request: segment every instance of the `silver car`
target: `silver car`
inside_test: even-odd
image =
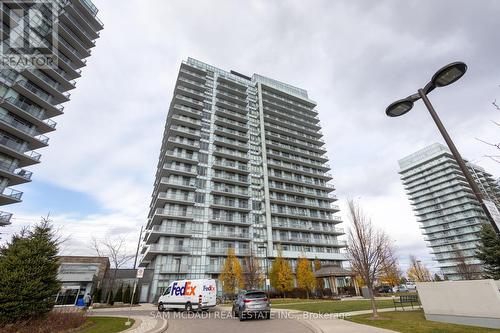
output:
[[[237,297],[233,303],[232,312],[234,316],[239,317],[239,320],[242,321],[246,319],[254,318],[265,319],[270,319],[270,302],[265,292],[256,290],[251,290],[249,291],[243,291],[239,293]]]

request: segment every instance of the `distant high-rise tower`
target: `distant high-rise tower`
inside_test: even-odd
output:
[[[445,146],[436,143],[399,160],[401,178],[410,199],[426,240],[445,277],[451,280],[466,279],[468,275],[479,276],[482,270],[481,262],[475,258],[475,252],[479,236],[481,225],[489,222],[466,180],[463,174],[450,151]],[[468,167],[483,193],[484,197],[500,206],[500,188],[494,178],[481,167],[467,162]]]
[[[155,270],[150,296],[153,301],[172,280],[183,278],[217,278],[228,250],[233,248],[237,257],[242,258],[252,253],[261,260],[261,267],[272,264],[265,261],[266,255],[273,259],[279,251],[295,265],[296,259],[303,255],[311,259],[318,258],[322,263],[340,266],[346,256],[339,251],[347,245],[336,238],[345,232],[336,226],[342,221],[333,214],[339,209],[331,203],[337,199],[332,193],[335,189],[327,182],[332,179],[324,145],[315,102],[309,99],[306,91],[256,74],[250,77],[232,71],[228,72],[190,58],[181,65],[167,119],[158,165],[142,253],[141,265]]]
[[[0,44],[2,61],[0,69],[0,206],[20,202],[23,193],[8,187],[31,181],[32,173],[23,168],[40,162],[40,154],[34,150],[48,146],[49,138],[43,134],[55,130],[56,124],[51,118],[64,114],[62,103],[69,101],[70,95],[67,91],[75,88],[75,79],[81,76],[81,69],[86,63],[85,58],[89,57],[104,24],[96,17],[98,10],[90,0],[54,0],[38,1],[1,1],[0,5],[2,28]],[[11,213],[0,212],[0,225],[10,225]],[[38,56],[44,56],[56,61],[50,63],[28,62]],[[40,53],[37,47],[46,46],[42,50],[49,53]],[[21,65],[20,59],[24,59],[29,65]]]

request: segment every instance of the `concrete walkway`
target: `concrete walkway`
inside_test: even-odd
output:
[[[165,332],[168,328],[168,321],[160,316],[152,315],[155,313],[156,307],[151,304],[145,304],[138,307],[133,307],[132,310],[133,314],[129,317],[135,321],[133,326],[122,332],[131,333],[160,333]],[[120,307],[122,308],[104,308],[92,309],[88,311],[88,316],[102,316],[123,317],[125,322],[128,315],[129,308]]]

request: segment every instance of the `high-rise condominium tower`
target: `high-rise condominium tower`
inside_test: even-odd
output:
[[[31,181],[32,173],[23,168],[40,162],[40,154],[34,150],[48,146],[49,138],[44,134],[55,130],[56,124],[51,118],[64,114],[62,103],[69,101],[70,95],[67,91],[75,88],[75,79],[81,76],[81,68],[84,67],[103,25],[97,17],[97,9],[90,0],[39,0],[29,1],[23,0],[13,1],[7,0],[0,3],[2,30],[0,45],[1,66],[0,71],[0,206],[20,202],[23,193],[9,187]],[[11,213],[0,212],[0,225],[10,224]],[[28,62],[37,56],[41,56],[36,59],[51,58],[54,62]]]
[[[327,159],[315,102],[309,99],[306,91],[278,81],[255,74],[251,77],[222,70],[190,58],[181,65],[167,118],[158,165],[142,253],[141,265],[155,270],[150,296],[153,300],[173,279],[217,277],[230,247],[240,259],[252,253],[261,260],[261,267],[271,266],[264,258],[274,258],[279,251],[295,265],[295,261],[301,254],[311,259],[317,258],[324,263],[340,266],[345,257],[340,251],[346,244],[336,239],[343,231],[335,226],[342,222],[340,218],[333,215],[339,208],[330,204],[335,200]]]
[[[475,251],[479,237],[480,228],[483,223],[489,223],[484,212],[479,204],[459,167],[448,148],[436,143],[399,160],[401,178],[427,241],[445,277],[451,280],[466,279],[478,276],[482,270],[481,263],[475,257]],[[500,208],[500,188],[491,175],[479,166],[467,163],[470,170],[485,198],[495,203]]]

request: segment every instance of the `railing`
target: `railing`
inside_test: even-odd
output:
[[[211,204],[214,205],[232,208],[249,209],[249,207],[248,202],[245,202],[245,201],[237,203],[233,201],[223,200],[217,200],[215,199],[211,201]]]
[[[196,130],[182,126],[172,125],[170,128],[170,130],[173,130],[182,132],[192,134],[197,136],[201,136],[200,135],[201,132],[198,130]]]
[[[248,133],[243,132],[235,130],[221,126],[217,125],[215,127],[216,131],[217,130],[231,134],[237,135],[248,139],[249,137]]]
[[[248,218],[237,217],[224,215],[220,215],[222,216],[212,216],[210,219],[214,221],[227,222],[243,224],[249,224],[250,222]]]
[[[223,137],[219,136],[214,137],[214,141],[216,141],[229,144],[235,146],[247,149],[249,149],[249,145],[245,142],[240,141]]]
[[[236,169],[244,171],[248,171],[248,169],[247,165],[243,164],[238,164],[233,162],[229,162],[227,161],[223,162],[215,160],[213,164],[214,165],[223,167],[227,167]]]
[[[215,152],[226,154],[233,156],[249,159],[247,154],[239,151],[235,150],[224,149],[220,147],[216,147]]]
[[[231,188],[213,187],[212,189],[213,191],[222,192],[230,194],[235,194],[248,196],[249,194],[248,190],[239,189]]]
[[[2,195],[17,200],[21,200],[21,199],[23,192],[9,188],[7,188],[2,191]]]
[[[184,153],[177,153],[173,151],[166,151],[166,154],[167,156],[181,158],[190,160],[197,161],[197,155],[193,155]]]
[[[201,126],[201,121],[197,120],[198,119],[193,119],[189,117],[184,116],[176,114],[172,116],[172,118],[178,120],[190,123],[196,125]]]
[[[31,105],[27,103],[15,98],[11,96],[12,97],[7,97],[5,100],[9,103],[15,106],[28,113],[34,117],[40,120],[44,117],[44,111],[43,109],[33,105]]]
[[[192,98],[177,94],[178,95],[175,95],[176,98],[192,103],[196,105],[203,106],[203,103],[197,100],[193,99]]]
[[[85,29],[74,19],[73,19],[69,13],[66,13],[66,17],[77,27],[78,27],[81,32],[91,41],[92,41],[95,39],[91,36],[90,36],[86,29]],[[79,16],[80,14],[75,8],[75,13],[76,11]]]
[[[2,212],[4,211],[0,212],[0,223],[6,224],[10,224],[10,220],[12,216],[12,213]]]
[[[40,98],[48,103],[50,103],[50,98],[51,96],[47,93],[43,91],[39,88],[25,80],[20,80],[22,81],[17,81],[18,84],[22,86],[26,89],[30,91],[36,95]]]
[[[180,144],[185,145],[192,147],[198,148],[200,147],[200,143],[196,141],[197,142],[191,142],[187,140],[183,140],[174,138],[173,137],[169,137],[168,140],[168,142]]]
[[[168,216],[185,217],[193,217],[194,213],[192,210],[181,210],[171,209],[157,208],[155,211],[155,215],[164,215]]]
[[[221,117],[216,115],[215,117],[215,121],[216,120],[230,124],[241,127],[247,129],[248,129],[248,124],[243,123],[229,119],[230,118]]]
[[[25,179],[30,180],[32,176],[32,172],[22,169],[16,172],[15,173],[16,166],[10,163],[8,163],[4,161],[0,161],[0,169],[16,175]]]
[[[156,232],[166,233],[181,234],[191,234],[195,231],[190,227],[185,228],[175,227],[169,227],[157,225],[155,225],[151,230],[151,231]]]
[[[176,200],[181,201],[190,202],[194,201],[194,195],[183,195],[185,196],[177,195],[173,195],[165,192],[161,192],[158,194],[158,198],[165,199]]]
[[[209,230],[208,235],[209,239],[212,235],[212,237],[218,237],[237,238],[250,238],[250,236],[249,232],[229,232],[214,230]]]
[[[227,175],[216,173],[215,173],[213,177],[214,178],[222,179],[236,182],[247,183],[248,181],[248,177],[234,177]]]
[[[165,162],[164,167],[165,169],[169,169],[172,170],[185,172],[190,173],[195,173],[197,172],[196,168],[190,167],[181,166],[177,165],[170,165],[166,163]]]
[[[208,247],[207,249],[207,253],[216,254],[227,254],[230,248],[223,247]],[[247,255],[249,254],[249,250],[248,249],[232,248],[231,249],[234,251],[235,255]]]
[[[190,247],[188,246],[174,245],[151,244],[148,248],[149,252],[185,252],[189,253],[190,251]]]
[[[36,129],[28,126],[18,121],[13,117],[7,114],[0,114],[0,120],[10,125],[31,136],[34,136],[36,133]]]
[[[188,107],[178,104],[174,104],[174,108],[186,111],[197,114],[197,115],[201,115],[202,113],[202,111],[198,110]]]
[[[180,71],[180,73],[183,73],[200,78],[201,79],[206,80],[206,76],[202,75],[199,74],[191,71],[185,70],[187,69],[182,68]]]
[[[193,181],[188,181],[170,180],[166,177],[162,177],[160,181],[160,183],[168,185],[176,185],[190,187],[195,187],[195,182]]]

